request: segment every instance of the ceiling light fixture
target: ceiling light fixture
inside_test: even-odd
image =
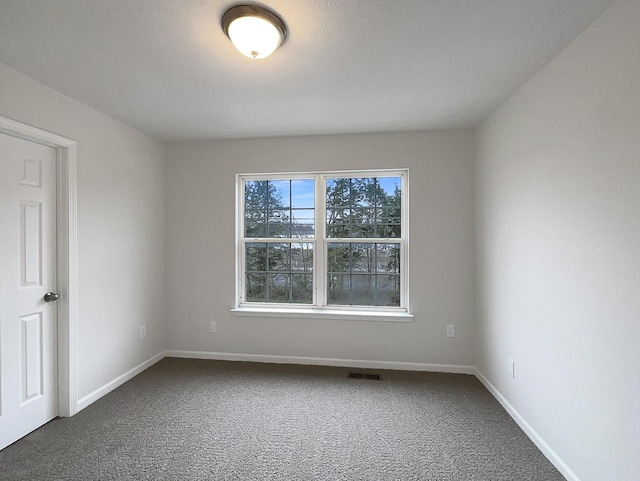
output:
[[[250,5],[237,5],[226,11],[222,18],[222,28],[239,52],[248,57],[256,59],[264,58],[270,55],[283,43],[287,36],[287,29],[281,18],[274,13],[262,7]]]

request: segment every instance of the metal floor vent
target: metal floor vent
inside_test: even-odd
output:
[[[369,373],[353,372],[349,372],[348,374],[348,378],[353,379],[357,379],[374,380],[381,381],[382,379],[381,375],[376,373]]]

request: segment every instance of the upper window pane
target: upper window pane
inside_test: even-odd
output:
[[[290,181],[287,180],[283,181],[267,181],[272,193],[269,198],[269,207],[272,209],[277,209],[285,207],[290,207],[291,189]]]
[[[244,195],[245,199],[244,225],[245,237],[250,238],[311,238],[315,236],[314,179],[296,179],[294,180],[257,180],[245,181]]]
[[[313,209],[315,205],[315,183],[313,179],[298,179],[289,181],[291,182],[292,208],[298,208]]]
[[[401,188],[402,184],[401,177],[368,177],[366,178],[328,178],[326,182],[326,232],[328,238],[401,238]]]

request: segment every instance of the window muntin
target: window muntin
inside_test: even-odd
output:
[[[255,306],[332,308],[407,310],[406,240],[407,224],[406,211],[407,171],[398,170],[303,174],[277,174],[239,175],[239,283],[238,288],[239,306]]]

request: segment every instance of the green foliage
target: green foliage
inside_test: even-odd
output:
[[[329,302],[333,304],[352,305],[385,305],[396,306],[400,305],[400,244],[383,242],[368,243],[356,242],[328,242],[328,265],[327,282]]]
[[[327,223],[326,229],[328,238],[399,238],[401,234],[401,189],[399,185],[400,178],[396,181],[393,193],[388,193],[382,186],[379,178],[334,178],[327,181],[326,189]]]
[[[388,178],[365,177],[361,178],[330,178],[326,184],[326,234],[329,239],[341,239],[343,242],[329,242],[327,254],[327,289],[330,303],[360,305],[400,305],[400,244],[392,241],[379,242],[383,239],[397,239],[401,237],[401,181],[400,177]],[[246,300],[256,302],[312,303],[313,293],[313,243],[271,242],[248,242],[245,246],[245,272]],[[296,201],[293,192],[313,192],[313,186],[301,190],[300,184],[294,186],[291,181],[245,181],[245,238],[271,238],[314,237],[312,200]],[[358,239],[377,239],[375,243],[358,241]],[[310,199],[303,195],[297,199]]]
[[[309,243],[245,243],[245,276],[246,296],[248,301],[257,302],[283,302],[312,303],[313,281],[313,244]]]
[[[328,244],[328,269],[327,284],[330,302],[340,304],[399,305],[399,284],[400,248],[397,243],[374,243],[341,242]],[[329,238],[353,239],[364,238],[401,238],[401,190],[399,178],[385,179],[387,185],[394,183],[393,192],[384,189],[381,179],[375,178],[336,178],[328,180],[326,188],[327,220],[326,231]]]
[[[290,226],[290,210],[286,207],[281,193],[276,187],[272,181],[265,180],[263,181],[245,181],[245,236],[250,238],[265,237],[288,237]]]

